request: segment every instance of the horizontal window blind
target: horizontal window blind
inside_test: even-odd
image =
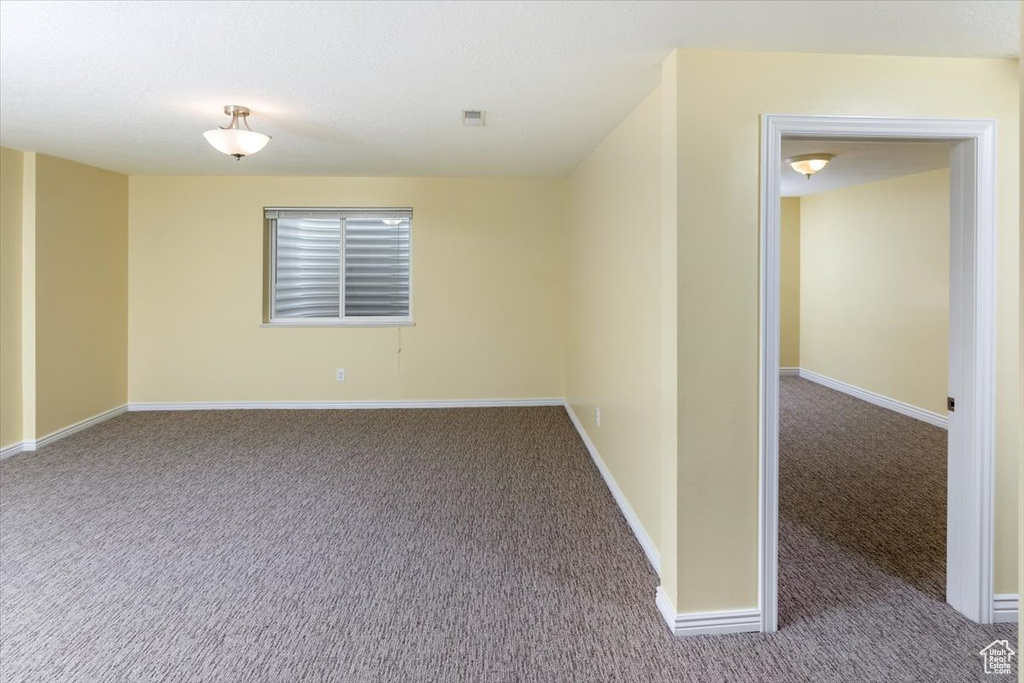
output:
[[[322,319],[397,318],[408,319],[410,315],[411,209],[266,209],[265,213],[273,238],[273,271],[271,275],[272,319],[317,318]]]
[[[396,316],[407,317],[409,313],[410,267],[410,235],[408,219],[393,219],[398,225],[390,225],[379,219],[347,218],[344,223],[345,247],[345,316]]]
[[[276,272],[274,295],[276,317],[285,318],[314,317],[338,317],[340,313],[339,279],[341,259],[341,220],[335,217],[288,217],[277,219]]]

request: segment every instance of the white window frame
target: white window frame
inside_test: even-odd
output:
[[[264,275],[265,315],[261,327],[410,327],[415,325],[412,315],[413,307],[413,243],[412,208],[408,207],[263,207],[263,220],[267,237],[266,246],[269,252],[266,261],[267,267]],[[409,308],[407,316],[358,316],[277,318],[275,308],[276,261],[277,255],[277,220],[267,217],[267,213],[274,211],[298,211],[339,213],[341,222],[339,282],[339,311],[344,311],[346,270],[345,251],[345,223],[347,218],[377,218],[400,217],[409,219]]]

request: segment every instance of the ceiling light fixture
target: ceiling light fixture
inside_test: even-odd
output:
[[[793,170],[805,175],[809,179],[814,174],[823,169],[831,160],[836,155],[825,153],[814,153],[795,156],[785,159],[785,162],[790,165]]]
[[[262,150],[270,140],[270,136],[258,132],[252,131],[249,127],[247,119],[250,113],[248,108],[236,105],[229,105],[224,107],[224,112],[232,118],[228,126],[206,131],[204,136],[208,143],[220,152],[233,156],[238,160],[245,156],[254,154]],[[245,128],[241,128],[239,123],[244,124]]]

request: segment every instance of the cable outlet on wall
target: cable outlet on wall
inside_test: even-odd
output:
[[[600,407],[595,407],[595,418],[596,426],[599,427],[601,426],[601,411]]]
[[[345,369],[341,368],[336,370],[336,381],[340,382],[344,382],[346,378],[346,373]]]

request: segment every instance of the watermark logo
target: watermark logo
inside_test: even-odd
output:
[[[996,640],[980,651],[979,654],[984,660],[984,674],[1011,674],[1012,668],[1012,660],[1016,656],[1016,652],[1011,648],[1007,640]]]

